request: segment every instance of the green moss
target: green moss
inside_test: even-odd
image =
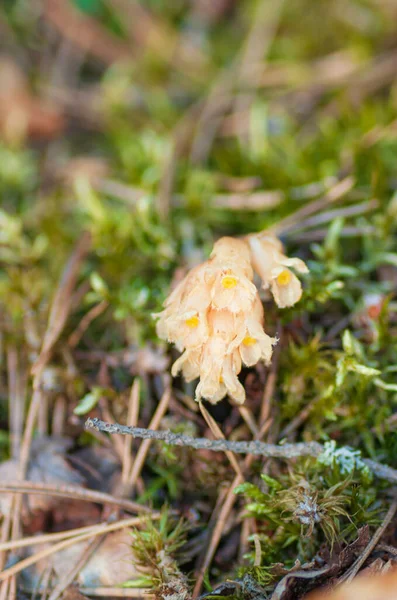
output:
[[[310,559],[322,544],[327,543],[331,548],[337,540],[339,544],[351,542],[356,536],[358,529],[364,525],[376,524],[379,520],[379,510],[388,503],[382,503],[369,471],[361,461],[359,455],[345,449],[338,454],[334,446],[330,446],[328,454],[321,455],[319,459],[301,460],[295,464],[289,465],[288,470],[278,474],[276,479],[262,473],[260,484],[244,483],[235,489],[235,493],[244,495],[249,501],[246,506],[247,515],[255,517],[259,527],[258,534],[261,550],[261,567],[264,571],[258,581],[264,583],[266,579],[270,579],[271,567],[274,563],[281,562],[290,568],[297,560],[304,562]],[[247,558],[253,562],[255,556],[250,554]]]
[[[126,356],[143,348],[162,352],[165,346],[157,340],[152,313],[160,311],[173,279],[208,255],[215,239],[222,235],[242,235],[269,227],[318,200],[321,210],[280,233],[289,254],[302,257],[310,267],[301,301],[294,308],[280,311],[265,301],[266,325],[271,334],[281,333],[281,348],[272,408],[272,433],[280,441],[317,441],[360,449],[361,454],[397,468],[396,404],[396,282],[397,254],[396,129],[397,109],[395,84],[379,66],[390,51],[396,23],[389,4],[370,0],[346,0],[343,7],[328,0],[292,0],[285,4],[265,59],[259,57],[254,76],[238,90],[236,75],[230,88],[233,98],[223,120],[203,124],[214,138],[202,160],[194,161],[190,149],[204,129],[196,111],[205,105],[209,93],[235,62],[250,29],[255,25],[258,3],[251,0],[230,3],[220,18],[205,12],[204,3],[151,1],[140,3],[151,12],[166,40],[179,40],[173,51],[160,51],[140,39],[130,41],[123,18],[110,3],[100,0],[73,0],[80,12],[95,18],[106,32],[132,45],[132,59],[108,65],[88,54],[72,73],[76,80],[68,89],[69,74],[62,71],[62,61],[70,58],[55,28],[43,27],[44,16],[27,0],[4,2],[4,45],[22,66],[34,93],[68,92],[73,101],[66,111],[67,127],[56,140],[29,139],[13,145],[0,141],[0,355],[1,365],[0,448],[2,457],[8,440],[7,348],[17,347],[19,363],[28,374],[40,348],[54,292],[67,261],[84,231],[92,233],[91,248],[80,269],[75,302],[49,365],[61,373],[62,391],[71,407],[94,408],[103,390],[124,419],[132,372]],[[259,522],[262,564],[257,566],[251,553],[242,571],[265,587],[274,581],[273,564],[310,559],[324,543],[331,547],[335,536],[348,543],[362,524],[376,525],[384,505],[384,483],[369,480],[359,468],[346,475],[338,465],[312,462],[275,463],[273,479],[258,479],[258,463],[254,463],[239,498],[250,498],[249,511]],[[208,520],[223,482],[229,483],[235,474],[224,456],[205,460],[196,453],[153,444],[144,469],[145,488],[139,500],[157,506],[167,500],[179,507],[192,498]],[[213,199],[218,195],[247,194],[266,191],[280,192],[280,203],[268,209],[220,207]],[[152,522],[144,535],[134,533],[143,561],[168,544],[171,529],[158,530]],[[262,372],[247,372],[248,407],[256,414],[263,385]],[[145,424],[152,413],[151,393],[159,388],[156,354],[143,391]],[[322,519],[305,526],[295,518],[306,493],[318,505]],[[68,340],[88,311],[104,302],[107,308],[89,324],[76,347],[70,350]],[[104,174],[95,180],[88,171],[77,176],[75,158],[83,156],[105,163]],[[220,406],[230,437],[247,435],[240,419]],[[351,176],[352,186],[342,197],[330,201],[336,183]],[[160,216],[159,201],[171,180],[167,217]],[[104,355],[108,357],[109,381],[104,385],[97,380]],[[237,92],[251,94],[252,103],[240,110]],[[186,432],[189,426],[178,417],[169,427]],[[190,391],[175,381],[175,397]],[[31,378],[27,377],[27,397],[31,392]],[[80,436],[82,446],[93,439]],[[232,578],[240,565],[232,566]]]

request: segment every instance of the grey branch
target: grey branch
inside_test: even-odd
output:
[[[277,458],[293,458],[303,456],[318,456],[322,450],[322,446],[315,442],[291,444],[279,445],[269,444],[258,441],[230,441],[222,439],[212,440],[205,438],[196,438],[178,433],[174,433],[168,430],[162,431],[156,431],[148,429],[108,423],[96,418],[88,418],[85,424],[85,428],[113,434],[131,435],[136,438],[159,440],[171,445],[191,447],[195,449],[205,449],[215,451],[229,451],[240,454],[251,454]]]
[[[362,459],[367,466],[373,474],[380,478],[387,480],[397,485],[397,470],[370,459]]]
[[[97,418],[88,418],[85,424],[85,428],[113,434],[131,435],[136,438],[162,441],[170,445],[190,447],[197,449],[205,449],[213,451],[229,451],[240,454],[246,454],[259,455],[272,458],[283,458],[287,459],[305,456],[317,457],[323,450],[322,445],[316,442],[299,443],[279,445],[265,443],[257,440],[251,441],[230,441],[222,439],[212,440],[205,438],[196,438],[167,430],[163,431],[156,431],[148,429],[108,423]],[[363,459],[368,468],[377,476],[385,479],[393,483],[397,483],[397,471],[389,467],[368,459]]]

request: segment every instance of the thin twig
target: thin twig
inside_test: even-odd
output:
[[[17,549],[50,543],[77,537],[87,533],[94,532],[99,528],[100,529],[108,525],[108,522],[104,522],[93,525],[77,528],[66,531],[31,536],[16,540],[0,543],[0,550],[11,550],[15,551]],[[138,525],[142,520],[141,517],[132,517],[124,519],[126,526]],[[159,520],[161,515],[160,513],[153,513],[150,518],[154,521]]]
[[[293,230],[289,229],[289,234],[296,231],[299,231],[310,228],[333,221],[338,218],[344,218],[357,215],[360,216],[368,212],[372,212],[379,207],[379,201],[375,199],[358,203],[357,203],[347,207],[334,209],[323,212],[301,221],[294,226]]]
[[[320,241],[324,240],[329,232],[329,228],[322,228],[318,229],[295,233],[295,231],[288,231],[285,235],[292,240],[297,243],[301,242],[306,243]],[[373,234],[376,230],[376,228],[370,225],[363,225],[361,226],[346,226],[340,231],[339,238],[364,237]]]
[[[140,437],[145,440],[141,445],[136,455],[128,480],[128,484],[131,488],[135,485],[145,461],[148,452],[150,447],[151,441],[150,441],[153,437],[147,436],[146,438]],[[156,430],[168,408],[171,392],[170,387],[167,387],[150,422],[150,426]],[[129,430],[134,430],[139,428],[128,427]],[[116,431],[114,433],[125,433],[122,431]]]
[[[41,387],[43,371],[51,355],[53,348],[61,333],[66,322],[71,306],[71,296],[76,284],[80,266],[89,249],[91,237],[88,233],[84,233],[79,240],[63,272],[54,296],[49,315],[48,323],[39,357],[32,369],[33,376],[33,394],[27,416],[22,440],[17,477],[21,480],[25,478],[29,461],[29,456],[34,429],[42,398],[42,392]],[[12,522],[11,535],[12,539],[17,539],[20,535],[20,517],[22,505],[22,495],[13,497],[11,510],[12,514]]]
[[[232,89],[235,82],[234,73],[235,65],[238,61],[234,61],[232,66],[223,71],[210,89],[209,93],[203,105],[203,109],[196,122],[195,133],[192,144],[190,154],[190,159],[192,163],[197,165],[204,161],[210,151],[212,145],[225,114],[231,108],[233,101]]]
[[[48,323],[39,357],[32,369],[33,374],[37,374],[47,362],[54,345],[58,339],[65,325],[70,309],[72,294],[76,284],[80,266],[89,250],[91,239],[90,234],[84,233],[78,242],[65,268],[54,296],[49,316]]]
[[[272,362],[268,371],[263,395],[261,405],[259,419],[260,432],[257,439],[262,439],[263,435],[261,431],[270,417],[271,403],[275,387],[277,377],[280,354],[282,343],[283,330],[282,329],[281,323],[278,323],[277,329],[279,342],[276,347],[273,356]]]
[[[132,527],[141,524],[141,519],[138,517],[126,519],[111,524],[107,524],[103,526],[99,526],[94,530],[67,540],[46,548],[8,568],[0,573],[0,581],[5,580],[41,560],[51,555],[86,539],[99,535],[116,531],[125,527]]]
[[[225,208],[232,211],[243,210],[268,210],[281,204],[285,198],[285,194],[280,190],[262,190],[258,191],[246,191],[227,193],[218,193],[213,196],[211,202],[212,206],[219,208]],[[143,189],[134,187],[114,180],[97,178],[93,180],[92,184],[95,189],[101,192],[112,196],[126,203],[131,206],[136,206],[139,199],[148,193]],[[164,193],[170,196],[168,201],[173,208],[178,207],[183,207],[187,201],[186,195],[172,192],[172,174],[167,168],[172,170],[176,165],[175,162],[181,153],[183,145],[180,141],[178,146],[177,140],[176,140],[168,158],[165,159],[166,164],[162,184],[162,189]],[[182,135],[177,128],[175,131],[175,136]]]
[[[197,597],[201,589],[204,576],[209,567],[223,533],[226,521],[236,499],[236,495],[234,493],[234,489],[239,485],[244,482],[244,476],[237,474],[231,484],[218,516],[207,550],[205,558],[198,574],[193,592],[193,598]]]
[[[390,554],[395,558],[397,558],[397,548],[387,544],[381,543],[377,545],[377,549],[380,550],[381,550]]]
[[[17,349],[13,346],[9,346],[7,354],[7,362],[9,386],[9,428],[11,435],[11,455],[14,459],[18,459],[20,450],[23,426],[24,404],[24,398],[22,394],[21,378],[19,370]],[[20,526],[19,518],[20,512],[20,499],[13,496],[7,516],[3,523],[2,534],[2,540],[8,538],[11,529],[11,535],[13,538],[18,537]],[[15,577],[2,583],[0,593],[0,600],[13,600],[16,596],[16,584]],[[3,567],[6,560],[6,555],[1,552],[0,561],[0,571]]]
[[[202,402],[199,403],[200,410],[208,426],[216,439],[225,439],[225,436],[216,422],[206,409]],[[233,453],[229,451],[224,451],[237,475],[242,475],[240,467],[236,458]]]
[[[81,593],[88,596],[99,597],[111,598],[115,597],[120,598],[136,598],[148,600],[152,600],[156,597],[153,593],[152,595],[147,588],[132,588],[128,589],[128,588],[123,589],[111,587],[98,587],[96,588],[92,587],[88,588],[80,588]]]
[[[67,401],[64,395],[58,395],[54,402],[52,417],[52,425],[51,430],[53,436],[58,436],[62,437],[64,434],[64,426],[66,421],[67,407]]]
[[[245,422],[251,432],[254,436],[257,436],[258,432],[258,430],[252,411],[245,406],[239,406],[238,409],[240,413],[241,416]]]
[[[249,547],[249,540],[252,530],[253,518],[248,516],[242,520],[240,534],[239,546],[238,559],[238,563],[242,563],[246,554],[248,553]]]
[[[46,534],[30,536],[15,540],[0,543],[0,551],[9,550],[14,550],[18,549],[38,545],[50,543],[75,537],[94,530],[108,523],[104,522],[95,525],[87,526],[64,531]]]
[[[274,32],[277,27],[282,7],[284,2],[280,0],[269,8],[268,3],[258,2],[257,13],[247,34],[245,41],[236,54],[231,64],[226,66],[220,73],[210,89],[201,113],[198,118],[190,154],[191,162],[195,164],[200,164],[205,160],[209,153],[215,138],[226,113],[235,103],[234,89],[244,87],[247,75],[251,70],[254,57],[258,59],[259,55],[266,53],[274,37]],[[265,24],[267,31],[265,35],[263,30]]]
[[[10,509],[3,519],[1,530],[1,542],[6,542],[9,536],[11,527],[12,517],[12,513]],[[9,587],[9,580],[2,582],[0,589],[0,600],[7,600]],[[6,553],[0,549],[0,573],[3,569],[6,561]]]
[[[41,574],[36,583],[33,592],[32,600],[39,600],[39,593],[41,593],[40,600],[48,600],[48,595],[50,592],[50,586],[53,574],[53,565],[49,563],[42,574]],[[20,581],[18,585],[21,585]]]
[[[175,127],[172,137],[171,144],[166,154],[162,170],[162,175],[159,183],[159,187],[156,202],[158,212],[162,219],[165,220],[169,212],[176,173],[178,161],[180,157],[185,149],[187,143],[190,139],[192,130],[201,107],[201,101],[191,107],[182,117]]]
[[[351,582],[358,572],[361,567],[375,548],[377,544],[380,539],[393,518],[397,510],[397,501],[393,501],[385,517],[383,522],[367,545],[365,549],[349,571],[347,575],[341,577],[339,581],[341,583],[345,581],[347,583]]]
[[[90,597],[115,598],[134,598],[148,600],[153,600],[157,597],[150,592],[150,588],[124,588],[105,586],[107,587],[79,587],[78,589],[83,598]],[[21,586],[21,591],[30,594],[34,591],[32,589]],[[41,600],[45,600],[43,597]]]
[[[259,536],[258,534],[254,534],[253,536],[253,540],[255,549],[255,555],[254,566],[259,567],[261,564],[262,554],[262,550]]]
[[[234,102],[234,111],[236,114],[248,112],[255,98],[256,87],[248,85],[255,80],[254,74],[257,70],[257,64],[266,65],[266,59],[275,37],[280,21],[284,4],[284,0],[279,0],[276,2],[265,2],[258,0],[255,14],[252,20],[253,24],[245,42],[241,55],[239,73],[237,74],[239,86],[243,91],[238,94]]]
[[[229,451],[240,454],[248,454],[259,455],[276,458],[291,458],[303,456],[318,456],[322,450],[322,446],[316,442],[312,442],[280,445],[268,444],[256,440],[252,441],[230,441],[222,439],[212,440],[205,438],[196,438],[178,433],[174,433],[170,431],[154,431],[149,429],[137,428],[116,424],[107,423],[97,418],[88,418],[85,424],[85,428],[115,434],[131,435],[134,437],[146,440],[159,440],[171,445],[191,447],[197,449],[203,449],[215,451]]]
[[[7,600],[17,600],[17,589],[15,576],[13,576],[9,581],[9,589],[10,587],[9,595]]]
[[[290,437],[292,433],[296,431],[307,419],[318,402],[322,400],[324,396],[319,395],[307,403],[303,408],[288,424],[281,432],[279,435],[279,440]]]
[[[124,447],[123,440],[121,436],[115,435],[111,439],[114,449],[114,451],[118,458],[121,464],[123,459],[124,451]],[[106,396],[102,396],[100,400],[100,406],[102,415],[104,419],[108,421],[112,421],[113,417],[110,411],[108,398]],[[106,363],[102,363],[102,367],[103,366],[107,369]],[[105,387],[104,383],[100,383],[101,386]]]
[[[283,234],[301,222],[305,218],[318,212],[327,206],[343,198],[353,187],[355,183],[355,179],[351,176],[348,176],[335,184],[332,188],[328,190],[322,198],[312,201],[285,218],[277,222],[267,233],[271,232],[276,235],[282,232]]]
[[[0,600],[8,600],[9,589],[9,585],[10,581],[8,580],[1,582],[0,595]]]
[[[129,400],[127,420],[128,425],[134,427],[136,426],[138,421],[140,389],[140,380],[137,376],[134,381],[131,390]],[[131,470],[132,456],[131,452],[132,448],[132,437],[128,436],[124,441],[122,463],[122,470],[121,479],[124,490],[122,491],[126,491],[128,486],[128,478]]]
[[[96,550],[97,550],[105,538],[105,533],[103,535],[90,541],[87,547],[82,551],[78,560],[60,580],[52,591],[49,597],[49,600],[58,600],[66,589],[73,581],[78,574],[83,568]]]
[[[0,572],[3,568],[5,563],[5,556],[3,553],[4,547],[3,549],[3,544],[5,544],[9,537],[10,530],[11,526],[11,512],[9,509],[6,513],[2,521],[0,539]]]
[[[127,435],[146,440],[159,440],[171,445],[190,447],[197,449],[204,449],[214,451],[231,451],[239,454],[258,455],[274,458],[295,458],[305,456],[317,457],[323,450],[322,445],[315,441],[281,445],[264,443],[258,440],[248,441],[211,440],[204,438],[196,438],[169,431],[155,431],[148,429],[130,427],[123,425],[107,423],[96,418],[88,418],[85,424],[85,428],[103,432]],[[390,467],[369,459],[362,460],[376,476],[383,478],[393,483],[397,483],[397,471]]]
[[[212,533],[205,556],[200,569],[196,574],[196,583],[194,588],[193,595],[195,598],[199,594],[204,580],[205,574],[209,567],[221,539],[225,522],[228,518],[230,513],[237,498],[234,492],[235,487],[244,481],[244,477],[241,478],[237,475],[231,485],[223,502],[222,508],[219,517],[221,523],[219,527],[215,527]],[[263,400],[266,406],[270,406],[269,401],[273,395],[277,376],[278,360],[272,366],[271,373],[273,376],[268,378]],[[260,443],[268,428],[272,422],[267,413],[265,415],[261,409],[261,415],[263,414],[264,420],[259,422],[260,429],[257,435],[255,435],[255,441]],[[243,468],[244,474],[249,470],[254,458],[254,454],[249,454],[244,461]]]
[[[68,339],[68,345],[72,348],[76,347],[80,340],[91,323],[95,319],[103,313],[110,304],[104,300],[93,307],[87,312],[81,320],[77,327],[71,334]]]
[[[394,469],[388,466],[378,462],[371,459],[362,459],[363,461],[372,472],[372,473],[378,477],[386,480],[393,483],[397,483],[397,470]]]
[[[16,492],[20,494],[39,494],[62,497],[103,504],[108,504],[122,508],[127,511],[134,513],[143,512],[151,512],[148,508],[129,500],[118,498],[108,494],[71,485],[56,485],[41,483],[33,483],[29,481],[18,481],[8,482],[0,482],[0,492]]]
[[[20,448],[23,426],[24,404],[24,396],[21,381],[21,375],[17,348],[13,345],[9,345],[7,353],[7,366],[9,386],[9,429],[11,436],[11,457],[18,460]]]

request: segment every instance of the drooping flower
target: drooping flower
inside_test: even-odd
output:
[[[219,310],[227,307],[233,312],[238,312],[242,310],[249,310],[257,293],[256,286],[252,283],[253,272],[250,262],[250,250],[245,242],[231,238],[221,238],[214,246],[210,259],[192,269],[173,291],[164,303],[165,310],[155,316],[159,318],[157,325],[157,333],[159,337],[176,344],[179,349],[204,343],[206,339],[206,322],[205,315],[208,308],[213,307]]]
[[[159,336],[175,344],[177,348],[181,351],[185,348],[195,348],[201,346],[208,338],[208,329],[206,315],[205,311],[200,313],[193,310],[184,313],[175,315],[171,314],[162,319],[158,322],[157,331]]]
[[[244,317],[244,321],[239,328],[239,334],[232,342],[228,350],[233,351],[237,346],[243,363],[247,366],[252,366],[262,360],[268,365],[271,361],[273,346],[278,342],[277,338],[273,338],[264,332],[264,310],[259,298],[260,297],[256,297],[253,307],[253,312]]]
[[[301,282],[289,267],[293,268],[300,273],[307,273],[308,269],[305,263],[299,258],[289,258],[283,254],[282,244],[278,239],[271,236],[251,236],[248,238],[252,254],[252,262],[254,269],[262,279],[262,285],[264,289],[270,289],[275,301],[280,308],[290,307],[300,300],[302,293],[302,289]]]
[[[208,268],[206,276],[206,281],[211,285],[211,306],[217,310],[221,310],[226,308],[235,313],[242,311],[249,310],[257,293],[256,286],[252,283],[253,277],[253,272],[250,260],[250,252],[246,243],[242,240],[225,237],[216,242],[208,264]]]
[[[236,324],[238,319],[235,314],[227,310],[210,310],[208,314],[208,322],[210,335],[208,341],[204,344],[200,367],[200,381],[196,390],[196,400],[200,400],[202,396],[215,404],[227,394],[238,403],[244,402],[246,392],[237,377],[241,370],[241,359],[237,351],[229,350],[230,345],[236,334]]]
[[[198,310],[196,311],[206,310],[210,303],[210,290],[205,281],[206,262],[193,268],[176,287],[171,293],[164,303],[165,308],[171,313],[181,309],[185,311],[192,310]]]
[[[283,253],[282,243],[274,237],[261,235],[238,240],[226,236],[216,242],[210,257],[207,261],[191,270],[170,295],[164,304],[164,310],[158,314],[157,332],[160,337],[173,343],[182,353],[171,368],[173,377],[181,372],[186,381],[199,380],[196,390],[196,400],[206,399],[215,404],[227,395],[239,405],[245,401],[245,390],[238,378],[242,365],[252,366],[261,360],[269,365],[277,339],[269,336],[264,329],[264,310],[256,287],[253,282],[254,270],[261,276],[264,288],[270,288],[275,300],[280,307],[291,306],[301,297],[301,284],[289,266],[300,272],[307,272],[307,266],[299,259],[289,259]]]
[[[161,338],[175,344],[180,351],[187,347],[199,346],[207,340],[206,311],[211,301],[210,289],[205,282],[205,263],[192,269],[171,293],[164,303],[165,310],[152,316],[159,319],[156,326],[157,335]]]
[[[215,273],[212,281],[211,292],[211,303],[212,307],[218,310],[227,309],[234,313],[238,313],[242,311],[249,311],[257,294],[257,290],[254,284],[246,277],[241,269],[222,268]]]
[[[171,373],[173,377],[177,376],[181,371],[185,379],[188,382],[192,381],[200,376],[200,368],[202,353],[202,348],[197,349],[185,350],[172,366]]]
[[[228,394],[236,403],[241,404],[245,401],[245,391],[237,376],[241,370],[241,360],[237,352],[227,354],[227,343],[220,337],[209,338],[203,349],[202,361],[200,367],[200,381],[196,389],[196,400],[199,401],[202,397],[208,400],[212,403],[217,403]]]

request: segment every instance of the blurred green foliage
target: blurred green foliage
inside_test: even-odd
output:
[[[196,2],[152,0],[140,3],[164,26],[165,38],[180,41],[176,48],[145,46],[129,34],[123,14],[108,0],[72,0],[79,13],[96,19],[106,32],[135,49],[131,59],[109,64],[87,55],[74,74],[62,71],[62,40],[49,58],[56,30],[46,29],[36,3],[25,0],[5,0],[3,16],[11,33],[7,53],[19,47],[18,59],[33,92],[69,90],[69,103],[65,102],[68,125],[59,139],[0,143],[0,284],[1,344],[17,346],[28,366],[36,359],[47,322],[50,303],[65,264],[83,231],[91,232],[92,246],[80,273],[79,301],[75,304],[52,361],[78,382],[79,391],[69,395],[80,416],[95,407],[105,388],[92,383],[97,367],[86,368],[83,392],[81,373],[72,374],[65,351],[69,337],[90,309],[105,301],[108,308],[93,321],[79,342],[77,351],[120,352],[158,344],[151,314],[160,310],[177,267],[188,268],[207,256],[215,239],[222,235],[241,235],[267,228],[331,192],[337,182],[351,176],[352,186],[337,202],[323,202],[319,217],[281,232],[289,255],[300,255],[310,266],[302,299],[296,307],[278,313],[265,302],[267,327],[275,332],[280,322],[283,334],[272,427],[287,441],[331,440],[360,449],[361,453],[397,468],[396,404],[397,265],[396,82],[378,65],[394,51],[396,30],[393,3],[370,0],[291,0],[285,3],[266,61],[261,56],[254,77],[240,86],[236,77],[231,90],[232,102],[203,160],[194,160],[190,152],[202,125],[192,107],[201,107],[234,61],[255,21],[258,4],[250,0],[232,3],[218,19],[204,12]],[[273,561],[292,565],[296,558],[306,559],[337,535],[349,542],[362,524],[375,524],[384,502],[383,485],[357,469],[346,476],[338,467],[308,460],[237,490],[251,501],[247,508],[261,526],[262,563],[254,576],[263,583]],[[166,497],[179,503],[185,497],[181,479],[188,456],[169,449],[154,449],[148,460],[149,482],[141,501]],[[171,529],[164,514],[159,527],[154,523],[132,536],[142,563],[159,551],[173,551],[180,542],[180,528]],[[251,192],[280,191],[281,202],[267,211],[249,204]],[[309,538],[296,517],[305,502],[317,506],[319,517]],[[2,385],[0,446],[6,436],[7,393]],[[87,166],[76,167],[76,160],[91,158],[105,169],[93,178]],[[253,95],[244,113],[232,114],[236,95]],[[159,201],[170,176],[172,180],[167,217]],[[232,194],[244,195],[248,208],[237,210],[230,205]],[[192,59],[182,52],[184,42],[197,50]],[[218,195],[230,195],[225,207],[216,202]],[[2,376],[6,379],[6,358],[2,352]],[[200,486],[206,495],[205,472]],[[348,212],[359,203],[363,211]],[[254,558],[247,558],[252,573]]]

